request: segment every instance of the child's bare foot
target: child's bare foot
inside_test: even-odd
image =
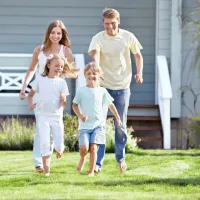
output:
[[[94,172],[92,173],[88,173],[88,175],[86,176],[90,177],[94,177]]]
[[[36,170],[38,173],[43,173],[44,169],[42,167],[38,166],[37,165]]]
[[[57,160],[58,159],[62,157],[63,155],[63,153],[61,152],[57,152],[56,155]]]
[[[77,169],[77,171],[81,172],[83,169],[85,163],[85,159],[80,159],[76,169]]]

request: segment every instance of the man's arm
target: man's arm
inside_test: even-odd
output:
[[[99,65],[100,61],[100,52],[97,50],[93,50],[91,51],[92,61],[96,63],[96,65],[100,66]]]
[[[134,78],[136,79],[136,83],[141,84],[143,81],[143,58],[141,53],[137,53],[135,54],[134,55],[136,64],[137,72]]]
[[[109,107],[110,111],[112,112],[116,119],[118,124],[118,126],[119,128],[122,124],[120,117],[116,108],[112,102],[108,107]]]

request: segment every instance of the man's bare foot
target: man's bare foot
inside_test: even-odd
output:
[[[57,152],[56,155],[57,160],[58,159],[62,157],[63,156],[63,152]]]
[[[48,173],[45,173],[44,176],[46,177],[50,176],[50,175],[49,171]]]
[[[43,173],[44,169],[42,167],[38,166],[37,165],[36,170],[38,173]]]
[[[86,176],[90,177],[94,177],[94,172],[92,173],[88,173],[88,175]]]
[[[127,164],[125,162],[121,162],[120,164],[119,162],[119,167],[121,172],[125,172],[127,169]]]
[[[81,172],[83,169],[85,163],[85,159],[80,159],[78,164],[76,168],[77,170],[77,171]]]

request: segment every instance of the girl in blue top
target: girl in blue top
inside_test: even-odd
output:
[[[94,170],[96,162],[97,156],[97,146],[100,144],[105,144],[105,131],[104,127],[106,119],[105,116],[105,112],[103,112],[104,108],[108,106],[111,111],[115,117],[118,123],[118,126],[121,126],[121,121],[118,113],[113,103],[112,104],[113,98],[109,94],[105,88],[99,86],[99,80],[102,76],[102,71],[95,63],[91,62],[86,67],[84,70],[84,74],[86,79],[86,86],[80,88],[77,92],[73,101],[72,107],[75,113],[79,119],[79,142],[80,160],[77,166],[77,171],[82,171],[85,161],[88,150],[90,151],[90,165],[89,169],[88,176],[94,176]]]

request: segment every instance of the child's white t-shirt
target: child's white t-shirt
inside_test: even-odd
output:
[[[38,75],[35,80],[31,85],[33,90],[38,92],[36,93],[38,94],[34,93],[38,96],[35,99],[36,106],[39,113],[39,115],[48,116],[63,116],[63,109],[65,109],[61,106],[60,105],[60,96],[62,92],[65,96],[69,95],[69,93],[66,81],[64,79],[60,78],[49,78],[46,76],[44,76]]]
[[[109,104],[111,104],[114,99],[112,98],[105,88],[102,87],[90,88],[86,86],[82,86],[84,87],[80,87],[76,94],[74,100],[73,98],[73,103],[78,104],[80,109],[81,113],[88,116],[88,118],[86,122],[81,122],[83,121],[79,120],[79,130],[84,129],[92,129],[97,127],[98,126],[105,126],[106,117],[105,112],[106,109]]]

